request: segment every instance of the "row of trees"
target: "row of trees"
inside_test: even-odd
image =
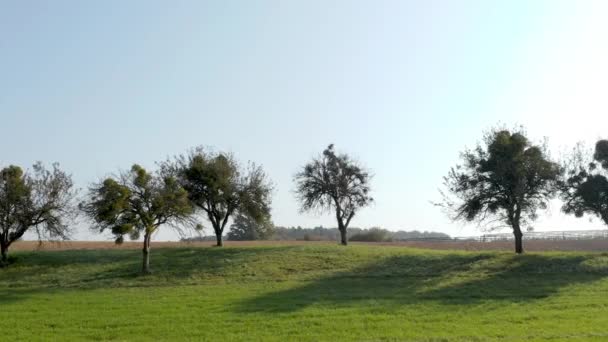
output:
[[[550,200],[556,197],[563,199],[562,211],[580,218],[586,213],[601,218],[604,223],[608,225],[608,140],[601,140],[596,143],[594,153],[589,153],[579,145],[574,149],[572,154],[559,163],[551,159],[546,144],[534,144],[527,138],[523,128],[510,130],[504,129],[494,129],[485,134],[483,141],[473,149],[465,150],[461,155],[462,163],[452,169],[444,180],[443,200],[439,205],[446,209],[449,216],[455,220],[475,221],[487,229],[493,229],[507,226],[511,228],[514,236],[516,253],[523,253],[523,228],[531,229],[531,222],[538,218],[538,209],[546,209]]]
[[[191,228],[200,229],[199,219],[203,217],[212,224],[218,247],[223,245],[222,237],[228,221],[234,217],[238,226],[256,225],[255,234],[265,235],[272,226],[270,214],[272,184],[261,167],[251,163],[242,167],[231,154],[210,152],[199,147],[160,163],[158,170],[151,172],[136,164],[127,172],[122,172],[91,185],[84,200],[78,206],[100,231],[110,231],[120,244],[126,235],[133,239],[143,238],[143,272],[149,272],[151,238],[164,224],[179,230]],[[532,144],[523,130],[494,129],[487,133],[478,147],[462,152],[462,164],[452,168],[444,182],[443,201],[439,203],[454,220],[476,221],[494,227],[509,226],[514,233],[516,253],[523,253],[523,229],[536,219],[538,210],[546,208],[548,201],[557,196],[564,200],[563,212],[581,217],[585,214],[597,215],[608,225],[608,140],[598,140],[591,158],[579,146],[566,162],[558,163],[550,159],[546,144]],[[69,223],[76,213],[73,204],[76,195],[71,177],[54,164],[50,171],[38,162],[29,174],[16,166],[9,166],[0,171],[0,243],[3,265],[7,262],[8,247],[28,230],[34,229],[40,238],[68,238]],[[342,245],[347,245],[347,230],[353,218],[359,210],[373,202],[370,187],[371,173],[345,153],[336,152],[330,144],[323,153],[306,164],[295,176],[296,194],[303,211],[329,211],[335,214]],[[252,229],[232,233],[243,235]]]
[[[101,232],[110,231],[115,237],[116,243],[123,243],[125,235],[134,240],[143,238],[143,251],[142,271],[150,272],[150,252],[152,236],[164,225],[178,230],[203,228],[199,221],[202,216],[210,223],[215,233],[217,246],[222,246],[224,230],[230,219],[234,218],[236,227],[231,234],[238,235],[253,231],[261,236],[250,236],[255,239],[269,233],[272,226],[270,209],[273,186],[261,167],[252,163],[244,166],[238,163],[232,154],[211,152],[198,147],[185,154],[176,156],[158,164],[160,168],[151,172],[136,164],[128,171],[123,171],[91,185],[77,207],[93,222],[95,228]],[[9,246],[33,228],[41,238],[67,238],[70,234],[69,224],[76,215],[76,194],[71,177],[54,164],[50,172],[41,163],[34,165],[33,172],[27,173],[17,166],[8,166],[0,172],[0,241],[3,265],[7,263]],[[334,207],[343,245],[347,243],[346,230],[357,210],[373,200],[369,196],[369,174],[345,154],[336,154],[331,144],[319,157],[314,159],[295,176],[298,197],[302,202],[302,211],[333,209]],[[237,229],[255,224],[256,229]]]
[[[186,154],[177,156],[160,164],[160,168],[152,174],[138,165],[134,165],[129,172],[124,172],[115,177],[110,177],[90,187],[87,199],[79,206],[101,231],[110,230],[116,237],[116,242],[121,244],[126,234],[132,239],[137,239],[143,235],[143,259],[142,270],[146,273],[150,271],[150,244],[152,236],[161,226],[166,225],[175,229],[200,228],[197,218],[203,216],[210,222],[217,238],[217,246],[223,246],[222,236],[230,218],[235,215],[239,218],[245,217],[257,223],[270,222],[270,210],[272,186],[262,168],[252,163],[244,169],[231,154],[205,152],[202,148],[197,148]]]

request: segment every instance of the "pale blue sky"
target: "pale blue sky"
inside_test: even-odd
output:
[[[352,225],[366,227],[377,225],[393,229],[432,229],[455,235],[475,234],[475,227],[452,224],[429,202],[437,199],[442,179],[465,146],[472,146],[480,137],[483,130],[499,122],[524,124],[535,140],[547,136],[555,153],[577,141],[608,136],[608,67],[608,7],[603,1],[347,1],[2,1],[0,5],[0,164],[30,165],[35,161],[58,162],[73,175],[79,187],[135,162],[153,168],[154,162],[200,144],[234,152],[240,160],[261,163],[276,184],[273,214],[276,225],[335,226],[331,215],[300,214],[292,192],[292,176],[304,163],[330,143],[360,160],[375,172],[373,187],[376,204],[360,213]],[[535,225],[537,230],[603,227],[598,223],[563,218],[557,205]],[[172,238],[172,234],[162,233],[160,239]]]

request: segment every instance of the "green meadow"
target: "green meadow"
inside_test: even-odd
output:
[[[151,259],[153,274],[140,276],[141,251],[137,250],[83,250],[14,252],[11,266],[0,270],[0,339],[4,341],[95,340],[209,340],[320,341],[353,340],[368,341],[391,340],[434,341],[608,340],[608,253],[530,253],[523,255],[501,252],[432,251],[397,247],[306,245],[300,246],[200,248],[153,248]]]

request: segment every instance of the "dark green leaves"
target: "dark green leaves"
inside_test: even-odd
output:
[[[261,220],[252,218],[243,214],[237,214],[235,217],[234,222],[230,227],[230,231],[228,234],[228,240],[240,241],[263,240],[270,238],[274,232],[274,225],[268,216]]]
[[[595,150],[593,154],[593,162],[588,163],[584,162],[586,158],[582,149],[575,149],[573,154],[571,163],[565,166],[567,169],[566,178],[562,183],[562,189],[561,196],[564,202],[562,209],[566,214],[573,214],[577,217],[581,217],[586,214],[594,215],[602,219],[608,225],[608,140],[601,140],[596,143]],[[600,169],[597,164],[601,165]]]
[[[555,195],[557,184],[561,171],[559,165],[550,160],[544,146],[532,145],[522,131],[494,130],[487,134],[483,145],[478,145],[475,149],[466,151],[462,154],[463,164],[452,169],[444,183],[449,195],[455,196],[455,201],[446,195],[442,204],[454,219],[458,219],[496,222],[496,218],[502,223],[511,226],[515,224],[519,226],[520,221],[534,220],[537,209],[546,208],[547,201]]]
[[[173,161],[165,162],[162,167],[166,174],[175,175],[178,181],[187,192],[190,200],[210,221],[218,238],[218,244],[224,228],[229,218],[235,214],[245,215],[256,222],[263,223],[269,219],[272,189],[271,184],[262,168],[250,162],[247,169],[240,165],[231,154],[207,152],[200,148],[196,148],[186,155],[176,157]]]
[[[81,205],[81,209],[97,224],[101,231],[108,229],[116,236],[118,244],[123,241],[124,235],[128,235],[133,239],[138,239],[141,233],[149,234],[153,232],[161,225],[167,223],[173,224],[184,223],[192,213],[192,207],[188,199],[187,193],[173,177],[149,173],[139,165],[133,165],[130,172],[122,174],[118,177],[107,178],[102,182],[94,185],[89,189],[89,200]]]

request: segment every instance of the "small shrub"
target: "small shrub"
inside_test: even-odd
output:
[[[385,242],[392,241],[391,235],[389,231],[384,229],[376,228],[372,228],[370,229],[354,235],[350,238],[351,241],[368,242]]]

